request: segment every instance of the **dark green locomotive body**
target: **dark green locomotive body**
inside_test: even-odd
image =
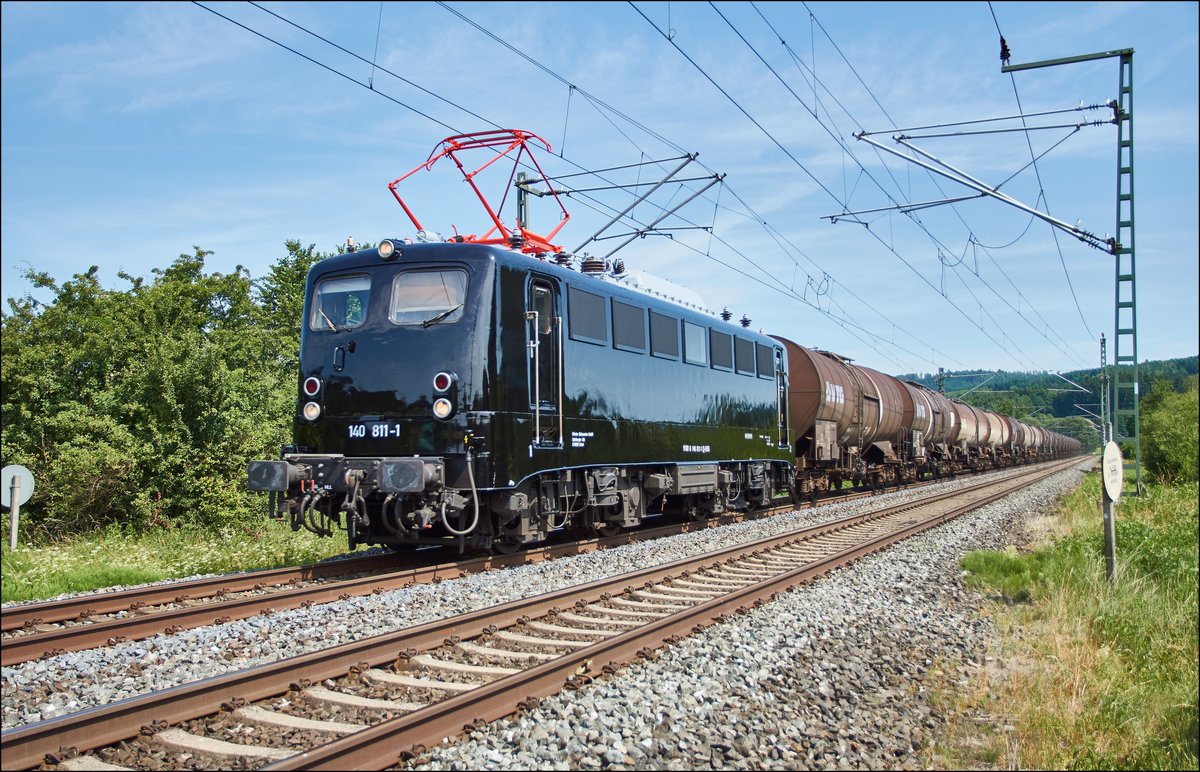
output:
[[[402,244],[386,240],[381,247],[333,257],[313,266],[307,281],[294,445],[285,448],[282,460],[250,462],[250,487],[272,492],[272,513],[323,534],[343,526],[353,544],[417,544],[456,538],[473,546],[520,546],[562,529],[611,531],[663,513],[695,517],[765,504],[790,481],[786,367],[778,341],[635,287],[589,260],[579,272],[563,261],[543,260],[517,251],[471,243]]]

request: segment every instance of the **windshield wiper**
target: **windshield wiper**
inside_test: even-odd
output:
[[[422,322],[421,325],[423,328],[427,328],[432,325],[445,319],[465,305],[461,303],[436,315]]]
[[[333,331],[337,332],[341,331],[337,326],[324,311],[322,308],[318,307],[318,311]]]

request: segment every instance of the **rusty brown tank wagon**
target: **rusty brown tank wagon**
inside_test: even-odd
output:
[[[788,369],[788,405],[796,468],[792,489],[794,499],[807,498],[847,483],[877,487],[909,483],[927,477],[943,477],[966,471],[978,471],[1078,452],[1078,442],[1039,429],[1036,433],[1020,421],[952,400],[915,382],[906,382],[867,367],[863,367],[838,354],[805,347],[779,336],[772,336],[785,347]]]

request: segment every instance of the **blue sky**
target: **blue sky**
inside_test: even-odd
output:
[[[263,276],[291,238],[329,252],[352,235],[361,243],[415,231],[386,185],[419,164],[448,135],[503,127],[532,131],[551,143],[537,158],[552,177],[655,160],[659,164],[605,173],[607,181],[657,181],[683,150],[700,156],[680,177],[727,176],[660,225],[672,229],[635,240],[618,253],[629,268],[667,278],[760,328],[891,373],[937,369],[1070,370],[1097,365],[1099,333],[1113,334],[1114,259],[1014,207],[987,197],[906,213],[877,211],[830,223],[829,215],[972,194],[852,136],[863,129],[891,148],[894,129],[1019,115],[1098,104],[1117,96],[1117,59],[1005,75],[1000,72],[998,26],[1018,63],[1133,47],[1139,359],[1197,354],[1197,3],[383,3],[203,3],[262,37],[193,3],[2,3],[2,268],[5,299],[31,291],[21,274],[31,266],[63,280],[96,264],[107,286],[123,287],[117,271],[144,276],[196,245],[213,252],[208,268]],[[1101,237],[1115,233],[1116,129],[1108,125],[913,140],[921,149],[1022,201]],[[452,165],[444,161],[404,182],[401,192],[427,229],[482,233],[489,226]],[[571,218],[556,241],[573,250],[634,199],[624,191],[599,191],[566,198]],[[647,225],[704,183],[663,186],[610,235]],[[1029,125],[1067,125],[1112,117],[1105,109],[1028,118]],[[550,199],[533,200],[533,229],[547,232],[558,220]],[[604,255],[623,238],[590,243],[584,251]],[[572,177],[559,186],[597,187],[598,177]]]

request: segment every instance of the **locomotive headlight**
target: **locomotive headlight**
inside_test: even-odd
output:
[[[384,239],[378,244],[377,248],[380,258],[386,261],[392,260],[398,257],[400,252],[398,245],[392,239]]]
[[[303,406],[302,413],[304,418],[309,421],[315,421],[321,415],[321,408],[318,403],[310,401]]]
[[[315,377],[308,377],[303,384],[303,390],[306,396],[313,397],[320,391],[321,385],[321,381]]]
[[[453,411],[453,406],[449,399],[444,398],[440,398],[433,402],[432,410],[435,417],[441,419],[445,419],[449,417]]]

